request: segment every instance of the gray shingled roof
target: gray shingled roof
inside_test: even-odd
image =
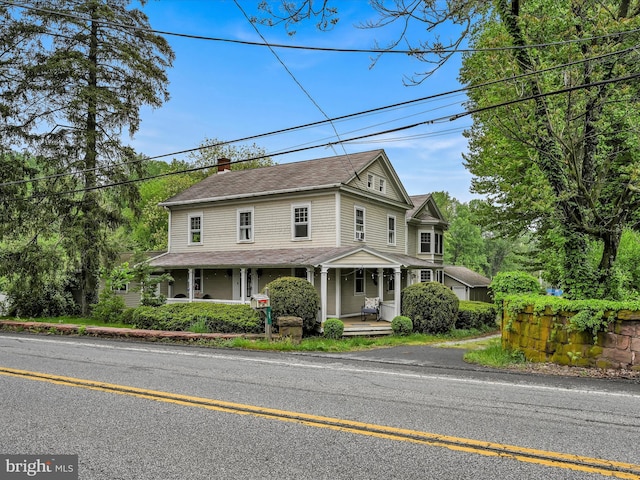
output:
[[[361,247],[329,247],[325,248],[273,249],[261,249],[242,251],[229,251],[182,253],[169,253],[153,258],[150,262],[151,266],[161,268],[220,268],[243,267],[279,267],[316,266],[347,254],[357,251]],[[391,259],[402,265],[421,268],[432,268],[436,266],[431,262],[406,255],[392,254],[385,252],[379,252],[380,255]],[[372,249],[368,249],[374,254],[378,253]]]
[[[296,191],[302,189],[307,190],[345,184],[355,176],[355,172],[359,172],[383,153],[383,149],[359,153],[277,165],[248,170],[234,171],[228,171],[222,174],[214,174],[184,191],[161,203],[161,205],[168,205],[229,198],[234,198],[249,195],[254,196],[267,193]]]
[[[485,287],[492,283],[490,279],[467,268],[462,266],[444,266],[444,273],[450,277],[470,287]]]
[[[427,199],[431,197],[431,194],[423,194],[421,195],[416,195],[410,196],[410,198],[414,206],[414,207],[406,212],[406,217],[411,219],[416,212],[424,203]]]

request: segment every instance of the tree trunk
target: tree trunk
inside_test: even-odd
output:
[[[92,218],[96,211],[98,203],[95,188],[97,184],[96,173],[97,143],[96,139],[97,131],[97,95],[98,83],[97,79],[98,57],[98,28],[96,11],[94,7],[92,14],[90,41],[88,59],[89,60],[87,114],[85,135],[86,139],[84,158],[84,186],[85,190],[82,195],[80,210],[81,222],[83,238],[79,242],[81,246],[81,288],[82,292],[81,309],[82,315],[88,315],[90,304],[95,302],[97,297],[97,276],[99,268],[99,249],[97,245],[96,219]]]

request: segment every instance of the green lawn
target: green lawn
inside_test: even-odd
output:
[[[347,337],[337,340],[328,339],[321,336],[312,336],[304,337],[298,345],[287,339],[283,340],[277,339],[270,342],[265,339],[250,339],[241,337],[230,339],[211,340],[207,339],[197,340],[197,344],[217,347],[280,351],[308,351],[341,352],[388,347],[400,345],[425,345],[449,341],[475,338],[488,332],[474,329],[468,330],[454,330],[446,334],[434,335],[428,335],[415,333],[408,336],[399,336]],[[30,321],[59,324],[71,324],[91,326],[101,326],[121,328],[135,328],[135,325],[99,322],[89,318],[73,317],[50,317],[48,318],[23,319],[5,318],[5,320]]]

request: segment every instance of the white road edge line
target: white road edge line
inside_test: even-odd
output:
[[[313,369],[327,370],[350,373],[369,373],[407,378],[434,380],[447,380],[453,382],[467,384],[499,386],[531,390],[539,390],[598,395],[617,397],[640,398],[640,393],[636,394],[624,392],[611,392],[599,390],[576,389],[552,386],[522,384],[476,379],[461,378],[448,375],[429,375],[401,372],[391,372],[383,370],[348,367],[332,365],[316,365],[308,363],[268,359],[260,359],[242,356],[173,350],[164,350],[145,347],[122,346],[88,342],[74,342],[52,339],[47,339],[31,337],[13,337],[1,336],[0,339],[11,340],[22,342],[26,341],[57,344],[63,344],[67,346],[76,346],[146,353],[229,360]]]

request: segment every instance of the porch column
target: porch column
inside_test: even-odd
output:
[[[378,293],[377,295],[380,300],[380,302],[382,302],[384,298],[384,278],[383,271],[382,267],[377,269],[378,287]]]
[[[394,270],[394,304],[395,310],[394,317],[401,315],[401,268],[397,266]]]
[[[189,267],[188,272],[188,279],[187,283],[188,295],[188,302],[192,302],[194,298],[194,287],[193,289],[194,281],[194,269]]]
[[[246,268],[241,268],[240,271],[240,302],[244,304],[246,300]]]
[[[168,282],[167,293],[168,298],[173,298],[173,285],[174,281],[173,280]],[[168,273],[172,274],[173,272],[171,271]]]
[[[306,269],[307,279],[313,286],[314,284],[314,268],[310,267],[307,267]]]
[[[339,268],[334,269],[335,275],[335,312],[336,318],[340,318],[341,314],[341,269]]]
[[[324,323],[326,321],[327,313],[327,306],[328,286],[327,282],[328,276],[328,267],[322,266],[321,269],[321,294],[320,292],[321,298],[321,323]]]

